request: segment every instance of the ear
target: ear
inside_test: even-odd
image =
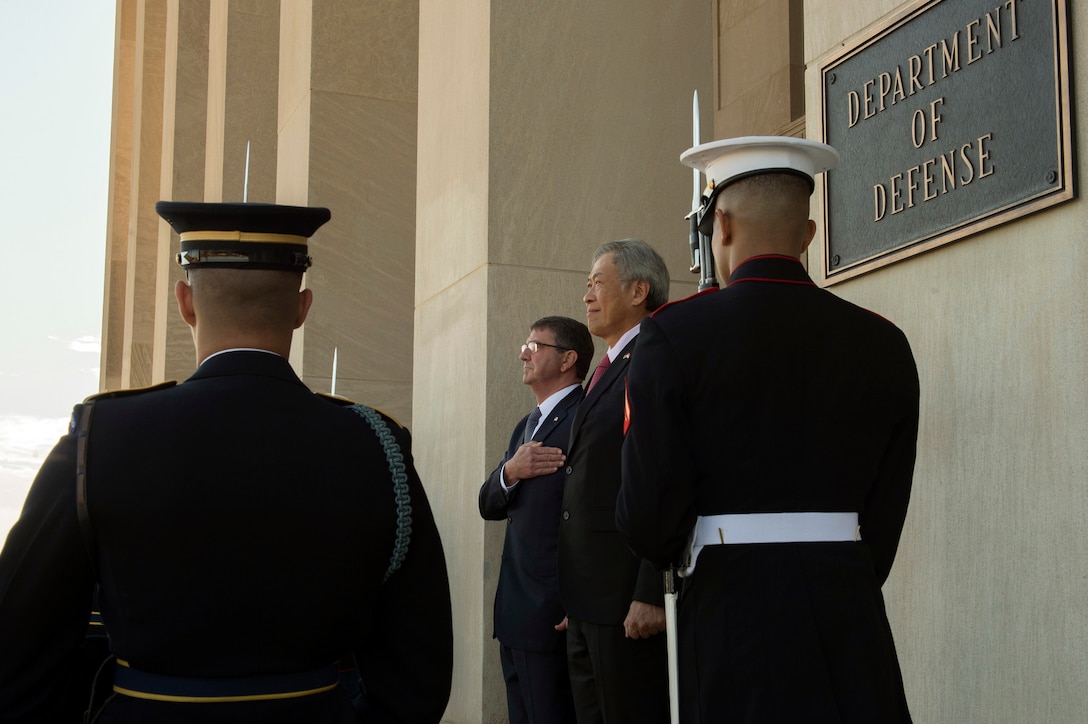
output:
[[[721,246],[724,247],[732,243],[732,215],[725,212],[716,207],[715,211],[720,231]]]
[[[302,326],[305,321],[313,301],[313,293],[311,289],[307,288],[299,291],[298,308],[294,328],[297,329]]]
[[[716,216],[710,249],[713,257],[714,266],[718,277],[719,284],[724,285],[729,278],[732,270],[730,245],[733,241],[732,224],[732,216],[716,208],[714,212]]]
[[[650,290],[650,283],[644,280],[638,280],[633,283],[633,293],[632,302],[634,307],[644,306]]]
[[[196,317],[193,305],[192,294],[192,287],[184,280],[178,280],[175,285],[174,292],[180,315],[187,325],[191,327],[195,327]]]
[[[563,354],[563,360],[561,363],[560,373],[565,372],[572,368],[576,365],[578,358],[578,353],[574,350],[566,350]]]
[[[816,228],[816,224],[814,220],[810,219],[807,222],[805,237],[801,247],[801,253],[805,252],[814,238]]]

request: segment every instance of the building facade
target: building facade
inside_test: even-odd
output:
[[[852,38],[917,4],[882,0],[557,0],[542,4],[493,0],[118,0],[101,385],[113,389],[188,377],[196,365],[189,333],[172,306],[177,240],[152,208],[158,199],[268,202],[328,206],[333,218],[311,241],[314,307],[292,350],[293,366],[314,390],[339,394],[384,409],[413,430],[416,462],[443,534],[453,587],[456,668],[449,722],[504,722],[505,696],[490,615],[504,530],[479,518],[475,496],[485,475],[501,459],[510,428],[531,404],[516,356],[530,322],[549,313],[582,318],[585,277],[594,247],[610,238],[643,237],[662,253],[671,271],[674,299],[695,292],[697,278],[688,272],[686,213],[691,209],[691,174],[677,159],[691,143],[691,92],[700,93],[703,140],[750,134],[819,137],[820,61]],[[896,321],[912,342],[922,382],[922,418],[914,493],[898,559],[884,592],[917,722],[1074,721],[1088,704],[1081,678],[1088,667],[1088,537],[1081,532],[1088,517],[1088,298],[1079,282],[1088,275],[1085,204],[1076,199],[834,285],[834,292]],[[1071,50],[1074,136],[1088,72],[1088,54]],[[806,261],[818,283],[826,283],[823,245],[815,242]],[[1070,7],[1071,36],[1088,25],[1088,8]]]

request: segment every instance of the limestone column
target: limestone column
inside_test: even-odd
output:
[[[714,0],[716,30],[714,46],[715,93],[714,139],[745,135],[804,135],[804,0]],[[708,134],[703,140],[712,140]]]
[[[166,57],[161,192],[162,199],[181,201],[203,200],[205,148],[208,111],[209,4],[203,0],[168,0]],[[196,363],[190,330],[178,313],[172,290],[176,281],[184,277],[184,273],[174,260],[179,240],[167,224],[160,222],[158,240],[158,287],[161,291],[156,299],[154,373],[154,382],[166,379],[183,380],[191,374]]]
[[[228,201],[273,202],[275,197],[276,161],[276,117],[279,70],[279,2],[274,0],[225,0],[210,3],[207,69],[207,132],[205,144],[204,200],[209,202]],[[249,147],[248,178],[246,173],[247,143]]]
[[[166,4],[164,0],[118,0],[119,27],[117,61],[115,68],[115,131],[113,143],[113,177],[108,225],[106,304],[104,311],[104,353],[102,379],[104,388],[143,386],[151,383],[157,280],[157,218],[153,206],[159,195]],[[130,113],[131,127],[123,116]]]
[[[103,306],[102,348],[100,366],[100,390],[122,388],[122,366],[125,343],[124,313],[126,302],[125,282],[128,259],[128,225],[132,164],[135,76],[139,68],[136,53],[136,29],[138,0],[116,0],[115,48],[113,82],[113,103],[111,129],[109,204],[107,215],[107,234]]]
[[[417,463],[439,520],[453,584],[456,664],[449,722],[505,721],[506,703],[496,641],[492,640],[492,604],[505,525],[480,521],[476,501],[484,476],[500,461],[513,425],[532,405],[517,356],[531,321],[553,313],[584,319],[582,297],[593,251],[603,240],[643,237],[663,254],[673,275],[673,299],[695,291],[696,278],[688,273],[687,228],[683,219],[691,204],[691,174],[677,159],[690,144],[692,91],[711,99],[712,6],[696,0],[668,3],[609,0],[592,3],[567,0],[545,3],[421,0],[420,43],[414,382],[414,431]],[[710,128],[711,107],[704,104],[702,127]]]
[[[375,0],[305,0],[281,5],[278,173],[276,199],[281,203],[328,206],[332,218],[309,243],[314,262],[305,284],[314,290],[315,301],[303,330],[297,334],[291,360],[313,390],[331,392],[334,350],[337,358],[336,393],[382,409],[407,425],[412,420],[412,305],[414,289],[418,16],[417,4]]]
[[[277,129],[276,125],[279,67],[280,4],[278,0],[228,0],[226,62],[223,140],[221,155],[222,184],[220,200],[226,201],[274,202],[276,194]],[[248,177],[246,166],[247,144],[249,148]]]
[[[132,155],[132,183],[130,195],[124,326],[126,338],[124,359],[122,365],[122,385],[129,387],[140,387],[152,384],[152,364],[156,299],[159,292],[157,285],[158,221],[153,205],[159,196],[161,154],[166,8],[165,0],[141,0],[137,5],[136,43],[139,72],[135,75],[137,100]]]

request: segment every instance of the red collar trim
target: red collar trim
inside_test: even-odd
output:
[[[732,286],[739,283],[748,282],[759,282],[774,283],[789,284],[805,286],[817,286],[814,282],[808,281],[790,280],[777,278],[759,277],[743,277],[731,281],[727,286]]]
[[[730,279],[727,283],[727,287],[742,282],[756,282],[789,284],[816,287],[815,283],[808,279],[806,274],[806,279],[787,279],[779,277],[753,276],[742,276]],[[800,261],[795,257],[776,254],[767,254],[754,256],[744,260],[737,268],[738,272],[748,264],[759,261],[767,260],[791,262],[803,271]]]
[[[655,316],[660,312],[665,309],[689,300],[697,298],[720,290],[716,287],[712,287],[695,293],[684,298],[668,302],[655,310],[650,314],[651,318]]]

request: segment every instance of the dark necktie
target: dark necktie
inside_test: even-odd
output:
[[[586,390],[587,394],[597,382],[604,372],[610,365],[611,361],[608,355],[605,354],[596,369]]]
[[[530,414],[527,421],[523,437],[523,442],[528,442],[532,440],[533,435],[541,417],[541,411],[539,407],[536,407]]]

